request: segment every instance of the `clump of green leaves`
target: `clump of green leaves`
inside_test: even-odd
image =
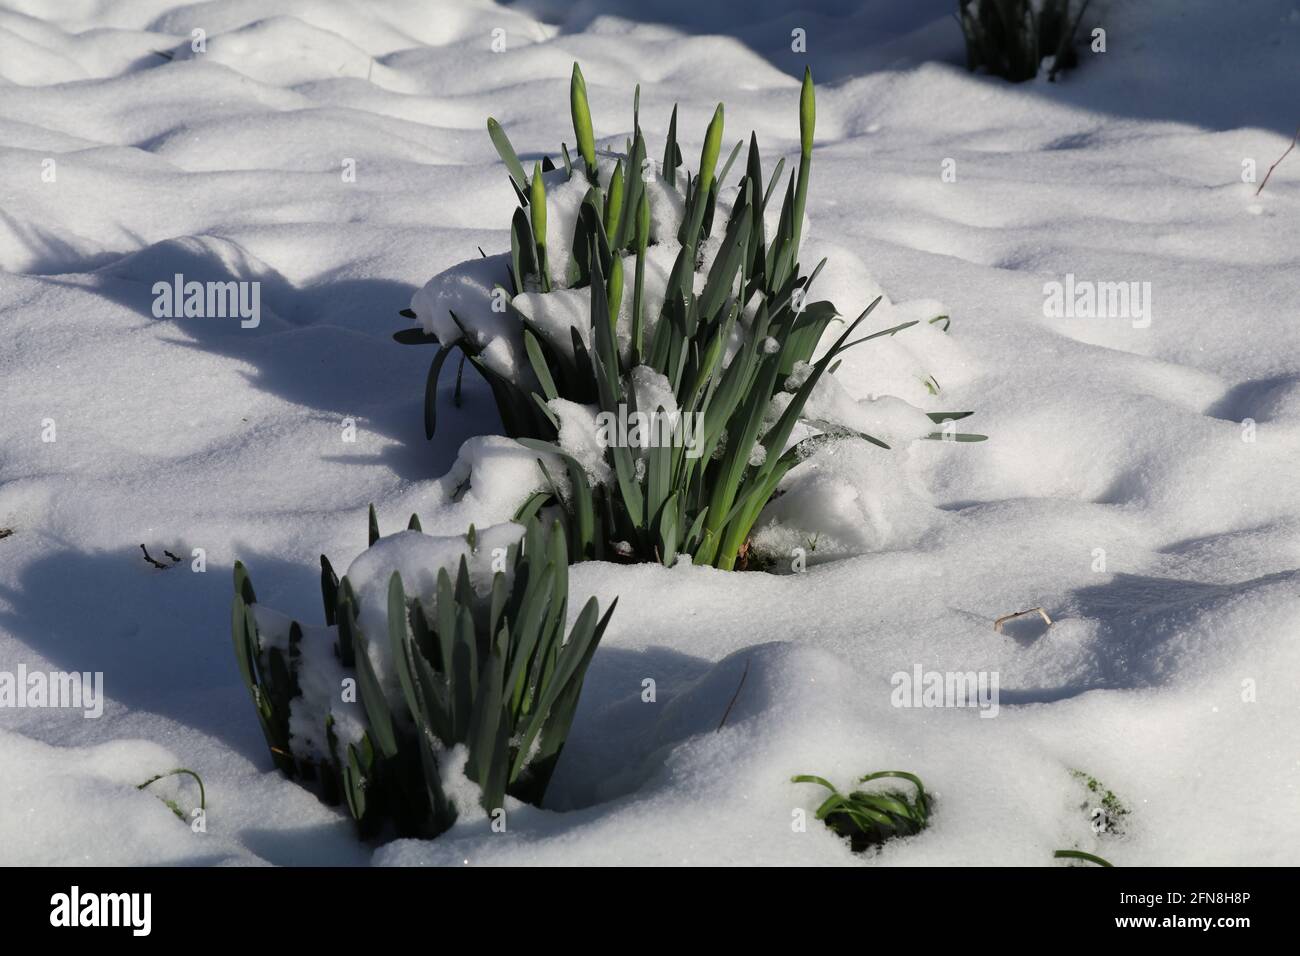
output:
[[[653,560],[672,565],[680,554],[691,555],[695,563],[731,570],[743,560],[751,529],[787,471],[843,430],[807,438],[787,449],[786,444],[814,387],[844,350],[875,335],[848,340],[872,309],[866,310],[798,380],[790,377],[802,351],[794,330],[818,319],[780,305],[774,314],[765,303],[758,308],[753,335],[725,367],[720,352],[734,315],[701,337],[679,361],[673,383],[678,409],[639,409],[626,377],[613,374],[617,359],[609,331],[597,325],[594,361],[598,374],[598,407],[612,417],[644,411],[675,416],[698,416],[699,455],[693,456],[682,441],[652,443],[639,460],[627,445],[611,444],[604,451],[616,480],[610,484],[591,482],[582,464],[556,445],[532,439],[520,439],[524,445],[562,458],[570,489],[565,495],[542,463],[551,489],[534,495],[521,507],[521,519],[548,504],[559,505],[565,517],[572,553],[579,559]],[[605,302],[602,284],[593,284],[593,312]],[[870,435],[852,434],[886,449],[890,446]],[[782,343],[770,351],[761,342]],[[785,392],[783,408],[773,401]],[[893,334],[899,327],[874,334]]]
[[[1090,0],[1075,1],[1079,11],[1071,17],[1071,0],[958,0],[958,18],[965,36],[968,69],[984,71],[1017,83],[1037,77],[1043,58],[1053,56],[1048,80],[1054,80],[1057,72],[1077,66],[1077,55],[1073,46],[1074,36]]]
[[[354,677],[366,727],[358,740],[340,741],[332,715],[325,717],[328,755],[297,753],[289,731],[290,708],[302,694],[298,679],[303,653],[301,625],[292,622],[286,650],[258,634],[253,586],[244,565],[236,563],[232,631],[239,668],[252,697],[275,764],[288,775],[308,782],[327,803],[345,802],[363,837],[389,831],[401,836],[433,837],[450,827],[459,812],[443,785],[450,750],[462,744],[466,749],[465,775],[479,786],[481,807],[490,814],[502,809],[506,795],[540,804],[571,725],[586,672],[617,601],[601,616],[596,598],[590,599],[566,633],[568,557],[563,533],[531,520],[520,542],[511,546],[486,598],[475,593],[463,555],[454,579],[445,568],[438,571],[433,603],[406,594],[399,574],[392,573],[387,592],[388,634],[363,634],[356,596],[346,575],[340,580],[322,555],[322,595],[327,623],[335,628],[334,654],[344,671]],[[399,700],[385,693],[374,670],[368,646],[375,641],[387,642],[401,687]],[[372,546],[378,536],[372,513]],[[476,548],[473,527],[466,538]]]
[[[564,269],[569,289],[589,289],[590,336],[550,331],[513,306],[538,391],[498,374],[475,353],[467,335],[438,351],[426,387],[426,425],[431,427],[438,375],[449,350],[459,348],[491,386],[506,433],[541,452],[560,456],[567,477],[546,473],[547,489],[522,505],[520,521],[553,504],[563,515],[573,558],[675,562],[680,554],[722,569],[745,567],[750,532],[788,470],[829,440],[856,438],[887,448],[885,441],[828,423],[811,422],[822,434],[785,448],[817,384],[851,347],[919,324],[914,321],[853,339],[853,333],[875,308],[874,301],[814,363],[813,355],[838,312],[830,302],[808,299],[823,262],[806,275],[798,259],[814,144],[816,108],[812,74],[806,70],[799,99],[800,157],[786,181],[776,229],[768,236],[765,212],[781,185],[784,159],[766,179],[756,137],[752,134],[735,198],[723,217],[717,194],[742,149],[739,141],[719,171],[726,114],[719,103],[706,132],[696,174],[684,170],[673,109],[659,173],[683,199],[676,235],[652,237],[646,179],[647,147],[639,122],[639,91],[634,100],[633,134],[624,153],[598,169],[584,81],[575,63],[569,98],[579,158],[564,151],[566,174],[585,184],[567,263],[550,263],[543,161],[528,178],[504,130],[492,119],[487,126],[520,202],[512,221],[508,296],[548,291],[553,270]],[[690,454],[679,432],[669,441],[605,446],[604,457],[615,482],[592,481],[581,464],[556,445],[561,422],[552,404],[558,398],[624,421],[642,414],[695,425],[698,442]],[[675,243],[675,257],[658,314],[651,315],[645,303],[646,256],[652,241]],[[632,378],[649,372],[667,382],[673,401],[639,409]],[[630,300],[630,342],[621,342],[617,319]],[[933,439],[978,440],[984,436],[934,434]],[[932,414],[936,422],[968,416],[970,412]]]
[[[693,285],[703,243],[714,235],[718,193],[741,149],[738,141],[720,170],[725,108],[719,103],[707,129],[696,174],[688,174],[677,139],[677,109],[672,111],[659,174],[682,194],[684,212],[675,237],[657,237],[657,241],[675,241],[679,247],[659,316],[648,314],[644,292],[647,249],[657,242],[650,234],[650,210],[645,178],[651,163],[639,120],[639,87],[634,98],[633,134],[603,182],[598,166],[585,83],[575,62],[570,93],[571,118],[580,156],[572,159],[562,143],[565,173],[589,183],[569,245],[573,252],[568,264],[548,261],[545,173],[558,169],[548,156],[528,176],[501,124],[489,117],[488,133],[504,164],[519,205],[512,218],[508,296],[549,290],[554,269],[563,271],[568,288],[586,288],[597,271],[607,288],[604,309],[592,319],[617,314],[626,294],[633,308],[632,348],[626,366],[648,364],[675,379],[715,358],[705,351],[722,328],[758,293],[768,301],[775,335],[783,331],[776,304],[803,315],[789,359],[806,361],[835,312],[830,303],[804,303],[812,278],[800,274],[798,252],[807,197],[815,123],[815,102],[811,73],[805,74],[800,101],[800,161],[787,180],[778,228],[768,241],[762,216],[780,182],[784,159],[765,183],[756,139],[752,134],[741,194],[726,225],[726,250],[715,255],[704,294],[695,295]],[[459,349],[490,385],[506,432],[511,437],[555,438],[555,418],[539,406],[539,398],[561,397],[581,404],[595,403],[599,390],[592,357],[580,340],[554,342],[529,319],[511,308],[522,324],[525,348],[544,393],[541,397],[488,366],[466,337],[439,349],[426,384],[426,407],[435,400],[438,377],[451,349]],[[407,345],[437,342],[433,337],[413,328],[393,336]],[[624,257],[636,256],[632,275],[624,275]],[[431,432],[436,416],[426,411],[426,430]],[[738,296],[731,293],[738,276],[743,279]]]
[[[912,795],[899,790],[856,790],[844,795],[821,776],[801,775],[792,778],[792,782],[818,784],[831,792],[816,812],[816,819],[821,820],[838,835],[849,840],[853,852],[862,852],[872,846],[876,846],[893,837],[914,835],[926,827],[933,807],[933,798],[925,792],[922,781],[916,775],[901,771],[881,771],[860,777],[858,784],[885,778],[899,778],[911,783],[915,791]]]

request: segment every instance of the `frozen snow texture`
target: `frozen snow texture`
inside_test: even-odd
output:
[[[597,408],[593,406],[583,406],[557,397],[547,403],[559,420],[559,431],[558,440],[560,447],[579,463],[593,485],[606,483],[614,476],[605,459],[605,446],[600,442],[597,424]]]
[[[631,370],[629,377],[629,389],[634,399],[637,410],[647,413],[662,410],[670,414],[678,412],[678,406],[670,383],[667,377],[650,366],[639,365]]]
[[[494,435],[471,438],[462,445],[455,463],[441,480],[442,485],[452,489],[450,497],[459,501],[468,500],[478,506],[476,513],[490,515],[494,521],[505,521],[530,494],[550,489],[546,476],[538,465],[539,458],[545,462],[552,478],[563,492],[568,488],[559,456],[531,450],[513,439]]]
[[[481,597],[489,593],[495,571],[505,571],[509,583],[510,571],[505,559],[508,549],[519,541],[524,530],[521,525],[505,523],[477,531],[474,548],[464,535],[438,536],[407,530],[380,539],[351,562],[346,573],[357,599],[359,627],[366,639],[367,650],[376,675],[395,709],[400,709],[403,697],[393,660],[389,632],[388,595],[393,573],[399,574],[408,602],[419,600],[428,620],[435,620],[438,572],[445,570],[454,584],[461,560],[466,562],[470,582],[476,594]]]

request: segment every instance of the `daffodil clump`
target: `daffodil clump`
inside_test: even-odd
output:
[[[414,516],[408,530],[381,538],[371,509],[371,544],[340,581],[326,557],[321,558],[325,626],[306,626],[258,603],[248,571],[237,562],[231,626],[237,660],[277,768],[312,787],[327,804],[345,802],[362,835],[436,837],[461,815],[481,813],[498,817],[507,811],[507,796],[540,804],[567,737],[588,667],[617,601],[601,615],[595,597],[590,599],[567,630],[568,562],[564,533],[536,522],[509,524],[445,539],[424,534]],[[455,795],[475,793],[476,802]]]
[[[1061,71],[1075,67],[1078,61],[1074,40],[1080,22],[1089,4],[1087,0],[1023,0],[958,0],[958,16],[966,43],[968,69],[982,71],[1015,82],[1031,81],[1044,69],[1050,81]]]
[[[841,319],[832,303],[810,299],[824,260],[807,273],[800,263],[817,108],[811,73],[806,71],[799,96],[800,153],[780,198],[784,159],[766,179],[754,134],[735,185],[726,185],[744,143],[723,158],[725,111],[719,103],[706,130],[696,171],[683,165],[674,108],[660,160],[650,156],[640,123],[639,91],[634,95],[632,134],[621,151],[597,150],[583,74],[575,63],[569,88],[576,156],[562,144],[560,166],[545,158],[528,173],[501,126],[489,118],[488,129],[519,202],[511,222],[511,251],[462,264],[431,281],[413,297],[412,313],[424,327],[398,335],[400,341],[439,343],[426,386],[426,427],[431,435],[436,422],[437,383],[447,356],[458,349],[491,386],[506,434],[563,462],[561,475],[546,470],[546,488],[522,504],[521,520],[545,507],[559,509],[574,558],[674,561],[681,555],[721,568],[745,566],[750,531],[786,473],[829,439],[856,438],[888,449],[888,443],[852,422],[804,414],[844,404],[829,373],[846,348],[917,324],[914,320],[852,339],[876,303],[847,325],[827,348],[818,349],[831,323]],[[912,408],[906,438],[929,437],[936,417]],[[817,434],[792,440],[799,423],[815,426]]]

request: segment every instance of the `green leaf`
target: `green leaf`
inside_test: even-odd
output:
[[[662,166],[664,178],[675,187],[676,181],[676,170],[679,164],[679,154],[676,143],[677,105],[674,104],[669,123],[665,146],[665,152]]]
[[[440,348],[432,362],[427,376],[424,397],[424,424],[426,439],[433,439],[436,429],[436,417],[437,387],[441,369],[451,349],[448,345]]]
[[[950,435],[945,435],[941,432],[933,432],[923,437],[928,440],[946,441],[960,443],[974,443],[988,440],[988,436],[974,433],[953,433]]]
[[[816,112],[814,87],[810,68],[806,67],[801,89],[800,108],[800,124],[801,154],[806,157],[812,153],[815,126],[815,120]]]
[[[666,566],[671,566],[676,562],[680,530],[678,508],[678,497],[675,492],[668,498],[660,512],[659,523],[659,544],[662,563]]]
[[[550,278],[547,257],[547,225],[546,192],[539,165],[535,167],[530,190],[530,222],[531,230],[537,252],[536,255],[542,291],[550,291]]]
[[[510,595],[505,572],[498,571],[493,576],[490,597],[489,626],[488,634],[495,634],[499,632],[504,622],[504,612]]]
[[[338,600],[338,591],[339,581],[327,557],[323,553],[320,557],[321,572],[320,580],[324,613],[327,626],[333,626],[335,622],[335,616]]]
[[[648,450],[646,473],[646,514],[652,518],[658,516],[665,503],[673,493],[672,473],[674,450],[673,446],[654,443]],[[652,414],[661,414],[663,409],[657,405]]]
[[[234,592],[243,599],[246,604],[251,605],[256,603],[256,597],[247,571],[242,562],[236,561],[234,565]]]
[[[1053,853],[1054,858],[1063,859],[1076,859],[1093,863],[1102,867],[1114,867],[1111,863],[1099,856],[1076,850],[1057,850]]]
[[[344,788],[350,812],[353,818],[358,821],[365,817],[367,809],[366,788],[367,780],[361,768],[356,749],[353,744],[349,744],[347,751],[347,763],[344,769]]]
[[[469,770],[471,778],[483,785],[491,774],[493,764],[504,765],[507,759],[504,753],[496,754],[497,731],[503,720],[503,689],[505,673],[505,657],[493,648],[489,652],[483,668],[475,676],[476,692],[465,739],[469,749]],[[501,774],[501,792],[493,802],[488,799],[488,794],[484,793],[484,808],[490,811],[499,806],[504,795],[504,769]]]
[[[527,188],[528,178],[504,130],[496,120],[490,117],[487,121],[487,129],[490,137],[499,155],[506,166],[512,180],[517,188],[522,191]]]
[[[602,409],[617,414],[617,404],[622,393],[619,377],[619,362],[616,348],[608,321],[609,308],[602,267],[598,257],[592,255],[591,293],[592,339],[595,351],[594,358],[597,385]]]
[[[243,598],[237,593],[232,600],[231,626],[232,636],[238,667],[242,678],[251,695],[256,699],[256,681],[253,661],[256,655],[255,635],[249,632],[248,624],[249,618],[248,607]]]
[[[916,319],[890,328],[878,331],[843,345],[840,351],[844,351],[857,345],[871,340],[885,336],[891,336],[902,330],[909,328],[920,323]],[[874,307],[875,303],[874,301],[869,309]]]
[[[515,646],[512,651],[511,667],[506,685],[511,689],[511,708],[517,711],[523,698],[524,690],[523,678],[527,673],[529,662],[540,641],[543,631],[543,622],[547,613],[555,577],[554,567],[546,567],[538,576],[530,578],[525,596],[521,605],[519,619],[512,633]]]
[[[516,295],[527,291],[526,281],[529,276],[536,277],[540,285],[541,266],[538,260],[536,243],[533,233],[530,215],[522,208],[517,208],[512,216],[511,241],[512,268],[516,287]]]
[[[456,634],[456,610],[454,594],[451,578],[445,568],[440,568],[436,576],[436,603],[433,622],[438,639],[439,654],[434,663],[438,671],[450,677],[452,673],[452,665]]]
[[[356,657],[357,689],[366,714],[368,724],[381,753],[390,759],[398,754],[398,746],[392,720],[382,688],[374,672],[367,649],[363,642]],[[405,613],[403,608],[402,619],[404,623]]]
[[[719,184],[725,184],[726,179],[743,145],[743,141],[737,141],[724,164],[721,171],[716,176],[712,185],[716,197],[716,192]]]
[[[604,223],[606,234],[612,238],[618,235],[624,200],[624,180],[623,163],[617,163],[612,174],[604,214]],[[620,245],[616,242],[615,247],[619,249]]]
[[[594,186],[597,182],[595,147],[594,136],[585,82],[579,66],[575,61],[572,69],[570,93],[571,113],[577,146],[587,168],[587,177]]]
[[[470,609],[459,605],[455,610],[455,637],[449,673],[452,703],[452,736],[455,741],[466,741],[477,687],[478,667],[475,631]]]
[[[389,580],[387,603],[387,620],[390,648],[401,685],[411,711],[418,714],[420,710],[408,661],[408,647],[407,616],[405,595],[400,575],[394,571]],[[366,656],[364,650],[360,657]]]
[[[608,319],[611,329],[616,332],[623,293],[623,268],[621,258],[615,257],[611,259],[607,291],[607,297]],[[618,368],[616,356],[615,368]]]
[[[636,232],[636,263],[632,319],[632,362],[639,363],[643,351],[644,326],[645,316],[644,294],[646,259],[650,227],[650,219],[648,197],[643,191],[636,210],[637,227]]]
[[[356,626],[355,599],[350,583],[345,575],[341,580],[336,607],[335,618],[338,631],[338,640],[337,645],[340,663],[345,667],[355,667]]]
[[[638,225],[637,217],[641,204],[646,200],[645,185],[642,180],[642,168],[647,163],[645,143],[638,126],[635,132],[632,148],[627,161],[627,171],[624,181],[624,193],[623,208],[619,217],[616,231],[609,236],[614,249],[623,250],[636,238],[632,232]]]
[[[719,102],[708,128],[702,149],[698,175],[697,194],[706,197],[713,182],[721,147],[724,123],[724,106]]]
[[[536,492],[529,496],[516,512],[511,519],[518,523],[525,524],[534,517],[552,496],[549,492]]]

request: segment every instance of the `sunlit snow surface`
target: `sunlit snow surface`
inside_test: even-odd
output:
[[[0,709],[0,863],[390,863],[1052,864],[1052,850],[1078,846],[1122,864],[1295,863],[1300,785],[1300,152],[1254,191],[1295,130],[1300,7],[1294,0],[1095,3],[1109,46],[1059,83],[1008,84],[967,74],[950,2],[738,2],[451,3],[248,0],[180,6],[161,0],[0,1],[0,529],[0,671],[103,671],[107,703],[99,720],[53,709]],[[545,808],[512,808],[504,835],[471,814],[439,841],[359,845],[346,818],[274,772],[233,656],[228,632],[231,564],[243,559],[265,604],[319,625],[318,554],[345,569],[365,547],[368,502],[391,533],[417,511],[427,532],[450,535],[505,520],[536,473],[498,439],[464,440],[499,429],[488,389],[467,371],[463,407],[453,408],[447,373],[436,440],[424,441],[420,401],[430,352],[390,340],[415,289],[457,261],[507,250],[514,198],[483,125],[497,116],[528,164],[565,140],[572,60],[583,62],[598,138],[619,148],[630,130],[633,85],[653,154],[675,101],[688,164],[717,101],[725,101],[728,144],[756,129],[767,169],[798,152],[797,77],[809,62],[820,84],[806,263],[829,257],[816,291],[853,316],[883,290],[901,322],[942,303],[952,332],[925,326],[850,351],[837,376],[854,399],[891,394],[929,411],[978,410],[961,428],[991,435],[987,444],[919,443],[897,452],[844,444],[800,472],[824,557],[801,575],[730,574],[699,568],[586,564],[573,569],[571,606],[619,597]],[[879,768],[916,771],[939,796],[931,828],[863,859],[818,825],[794,825],[822,796],[790,775],[815,772],[840,784]],[[261,322],[153,317],[153,284],[174,276],[261,282]],[[998,672],[1000,711],[892,707],[891,675],[922,670]],[[1045,317],[1044,283],[1150,282],[1150,320]],[[1130,808],[1122,836],[1094,834],[1073,767],[1094,774]],[[195,804],[192,782],[172,777],[140,793],[134,785],[178,765],[198,770],[207,785],[206,832],[194,833],[156,798]],[[994,618],[1041,605],[1056,622],[1049,630],[993,629]],[[789,51],[794,29],[806,30],[808,54]],[[458,501],[467,465],[480,477]]]

